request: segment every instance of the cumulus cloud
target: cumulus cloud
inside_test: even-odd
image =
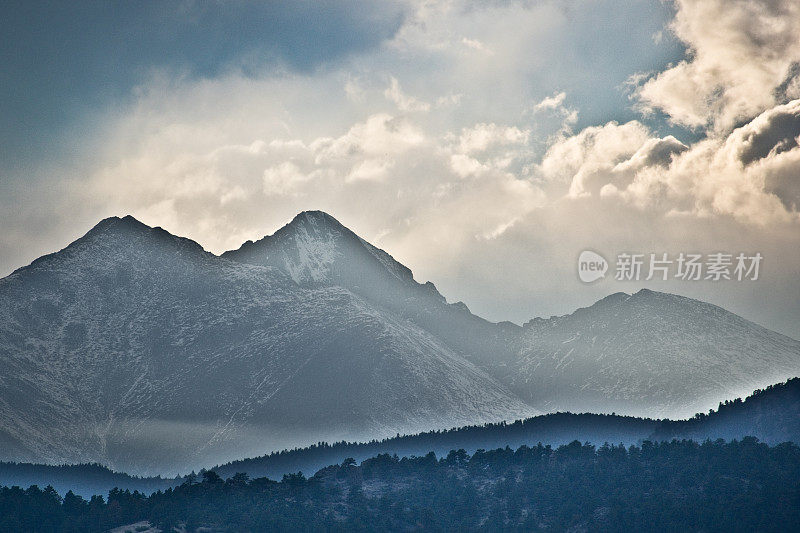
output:
[[[678,0],[676,17],[670,28],[688,46],[688,57],[649,79],[635,93],[644,110],[660,110],[667,114],[674,123],[695,128],[711,127],[714,131],[726,131],[755,116],[784,99],[797,98],[798,76],[796,66],[800,59],[800,3],[793,0]]]
[[[551,96],[546,97],[539,102],[534,106],[534,111],[539,111],[547,109],[556,109],[562,106],[564,101],[566,97],[566,93],[562,91]]]
[[[649,167],[668,167],[672,161],[674,155],[688,150],[687,146],[672,136],[669,135],[663,138],[650,138],[627,160],[616,165],[615,169],[622,171],[630,171],[634,172]]]
[[[762,114],[747,125],[734,132],[726,144],[726,151],[735,155],[747,171],[763,177],[764,190],[778,197],[788,211],[797,213],[800,202],[800,149],[798,145],[800,138],[800,100],[795,100],[784,105],[778,106]]]
[[[430,108],[430,104],[421,101],[404,93],[403,92],[397,79],[392,77],[390,81],[390,85],[384,93],[387,99],[395,103],[400,111],[408,112],[409,111],[428,111]]]
[[[493,124],[480,123],[468,128],[464,128],[459,137],[459,149],[464,153],[486,152],[487,149],[502,146],[525,145],[529,139],[530,132],[516,127],[506,127]]]
[[[727,215],[748,223],[767,224],[773,221],[797,219],[797,177],[800,173],[797,138],[800,134],[800,101],[794,101],[769,110],[724,137],[710,137],[689,147],[671,136],[657,138],[640,123],[635,121],[620,125],[612,122],[601,127],[587,128],[576,135],[562,138],[551,146],[540,165],[541,172],[549,180],[569,183],[567,196],[573,198],[589,195],[621,199],[640,209],[654,209],[664,214],[689,213],[698,216]]]
[[[573,134],[572,127],[578,120],[578,110],[567,106],[565,103],[566,97],[566,92],[562,91],[544,98],[533,106],[530,110],[541,117],[542,114],[547,113],[557,117],[561,120],[561,126],[557,134],[552,137],[555,138],[559,136],[569,135]]]
[[[265,169],[263,174],[264,186],[264,192],[267,196],[291,194],[302,184],[312,179],[312,175],[301,171],[297,164],[291,161],[285,161]],[[237,199],[245,199],[246,195],[239,195]]]
[[[621,125],[613,121],[603,126],[586,128],[576,135],[562,137],[550,146],[539,167],[547,180],[569,184],[568,195],[573,198],[599,192],[600,188],[607,183],[613,183],[621,185],[620,181],[627,177],[628,181],[632,178],[629,172],[616,172],[617,165],[626,161],[638,151],[649,139],[649,131],[636,120]]]
[[[740,160],[745,166],[771,155],[775,155],[797,148],[800,134],[800,100],[796,100],[785,105],[776,107],[764,113],[751,122],[747,127],[741,129],[735,137],[738,147],[738,155]]]
[[[731,217],[744,223],[766,225],[783,221],[798,221],[798,137],[800,129],[796,91],[800,53],[800,6],[795,2],[735,2],[679,0],[676,4],[677,12],[671,28],[688,47],[687,58],[651,76],[637,74],[635,97],[643,111],[661,110],[673,123],[701,130],[704,139],[688,145],[671,136],[659,137],[638,121],[589,127],[574,135],[562,135],[554,140],[538,168],[549,181],[569,183],[567,197],[595,196],[666,216]],[[540,103],[544,108],[557,105],[555,96]]]

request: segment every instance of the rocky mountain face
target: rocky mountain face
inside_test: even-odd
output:
[[[324,440],[356,440],[531,416],[542,411],[569,410],[658,416],[695,413],[721,400],[800,374],[800,344],[711,305],[672,295],[643,291],[634,295],[616,294],[569,316],[534,320],[522,327],[508,323],[494,324],[471,314],[464,304],[449,304],[431,283],[416,283],[410,270],[359,237],[324,212],[304,212],[273,235],[217,257],[195,243],[129,218],[108,218],[63,250],[41,258],[0,281],[0,460],[59,462],[98,461],[134,473],[171,473]]]
[[[128,218],[109,218],[61,252],[46,256],[0,280],[0,356],[4,370],[0,378],[0,438],[5,459],[57,462],[100,461],[134,473],[176,472],[202,464],[320,440],[355,439],[529,415],[535,411],[506,388],[428,332],[345,289],[332,285],[301,286],[279,268],[241,263],[212,256],[195,243]]]
[[[240,249],[222,254],[223,258],[250,264],[275,267],[286,274],[302,287],[340,286],[402,319],[415,324],[441,339],[465,358],[490,361],[502,356],[510,356],[518,347],[520,327],[509,322],[494,324],[472,314],[463,302],[448,304],[431,281],[421,284],[414,280],[412,272],[386,252],[371,245],[326,213],[317,211],[308,211],[298,215],[288,224],[272,235],[255,242],[248,241]]]
[[[768,330],[714,305],[680,296],[643,289],[635,294],[616,293],[567,316],[533,320],[524,325],[523,346],[511,363],[503,380],[524,399],[544,410],[568,410],[579,412],[605,411],[637,416],[683,418],[716,406],[720,399],[744,396],[754,390],[800,374],[800,342]]]

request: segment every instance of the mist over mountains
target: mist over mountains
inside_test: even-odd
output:
[[[455,450],[463,450],[470,454],[483,450],[516,449],[522,446],[532,447],[542,445],[554,448],[578,441],[600,447],[607,443],[628,446],[642,446],[647,440],[654,443],[690,439],[698,443],[723,439],[727,441],[753,439],[771,445],[800,442],[800,377],[756,391],[746,398],[728,399],[709,414],[698,414],[687,421],[657,420],[616,415],[555,413],[514,421],[440,430],[365,442],[318,443],[308,447],[280,451],[206,468],[227,479],[244,473],[251,478],[265,477],[274,480],[299,472],[309,476],[327,467],[344,463],[351,459],[358,463],[378,456],[423,457],[432,452],[439,458],[450,456]],[[133,477],[95,464],[53,466],[49,465],[0,462],[0,485],[27,487],[52,485],[61,495],[70,490],[88,499],[97,494],[105,495],[114,488],[141,492],[145,494],[177,486],[192,478],[191,474],[173,478],[151,477]]]
[[[721,401],[800,374],[800,343],[756,325],[718,307],[674,295],[644,291],[631,295],[618,293],[567,316],[533,320],[523,326],[491,323],[474,315],[462,303],[449,304],[431,283],[417,283],[409,269],[322,212],[303,212],[275,234],[217,257],[192,241],[143,224],[130,217],[106,219],[62,251],[44,257],[0,280],[0,356],[5,370],[0,378],[0,459],[39,462],[98,462],[136,474],[171,473],[323,440],[365,440],[436,429],[517,419],[559,410],[603,412],[653,417],[689,416]]]

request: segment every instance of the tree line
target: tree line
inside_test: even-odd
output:
[[[792,531],[800,525],[800,447],[791,443],[770,446],[751,437],[740,440],[644,442],[639,446],[605,445],[599,447],[577,441],[555,448],[543,445],[475,451],[454,450],[439,458],[433,452],[416,458],[381,454],[359,463],[350,458],[307,477],[302,473],[287,474],[279,481],[236,474],[224,479],[212,469],[187,478],[181,485],[148,495],[114,488],[105,499],[99,495],[87,500],[68,492],[62,497],[52,487],[0,488],[0,530],[40,532],[100,531],[145,520],[167,532],[178,526],[192,532],[204,527],[226,531],[396,531],[400,530],[451,531],[546,531],[576,530],[609,531]]]

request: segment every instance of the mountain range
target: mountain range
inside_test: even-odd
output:
[[[533,320],[521,326],[506,322],[495,324],[473,315],[463,303],[448,303],[432,283],[418,283],[409,269],[352,232],[328,214],[315,211],[301,213],[274,234],[216,257],[195,242],[146,225],[129,216],[107,218],[65,249],[40,258],[0,280],[0,460],[58,463],[95,461],[136,474],[179,473],[195,467],[322,441],[359,440],[528,417],[558,410],[609,412],[648,417],[689,416],[727,398],[800,374],[800,343],[712,305],[679,296],[643,290],[631,295],[618,293],[567,316]]]

